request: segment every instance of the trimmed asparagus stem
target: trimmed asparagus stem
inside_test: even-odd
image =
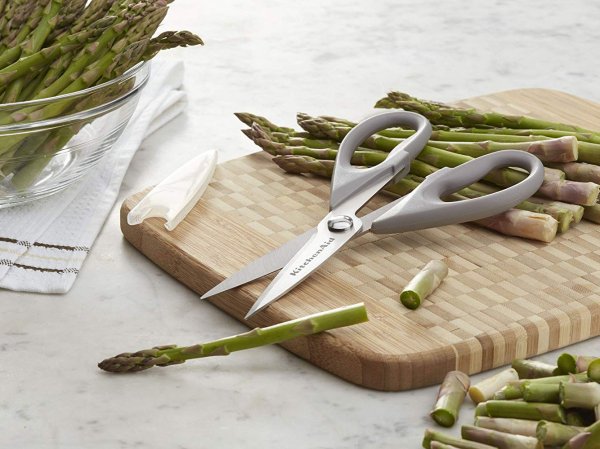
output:
[[[560,395],[559,393],[561,384],[550,384],[526,382],[522,387],[523,393],[523,399],[527,402],[560,403],[561,403]]]
[[[543,444],[535,438],[521,435],[514,435],[490,429],[472,426],[463,426],[461,430],[461,435],[463,439],[474,441],[490,445],[499,449],[543,449]]]
[[[531,383],[548,383],[553,384],[551,383],[557,384],[563,382],[571,382],[573,381],[580,382],[578,381],[587,382],[588,378],[586,373],[580,373],[573,375],[561,375],[553,376],[542,378],[531,379],[519,381],[522,384],[526,382]]]
[[[518,419],[541,420],[545,420],[562,423],[566,423],[566,418],[564,409],[557,404],[532,403],[516,401],[511,401],[491,400],[486,402],[486,409],[490,417],[513,418]]]
[[[548,198],[585,206],[590,206],[597,203],[600,190],[600,185],[589,182],[581,182],[565,180],[563,181],[544,181],[544,182],[537,193]]]
[[[544,167],[544,179],[548,181],[552,181],[565,180],[566,176],[564,172],[556,168]]]
[[[458,418],[460,409],[463,403],[470,384],[469,376],[459,371],[451,371],[446,376],[440,387],[435,405],[430,415],[438,424],[447,427],[452,427]]]
[[[508,384],[498,391],[494,393],[493,399],[498,400],[506,400],[521,399],[523,396],[523,391],[519,382],[512,382],[511,380]]]
[[[566,136],[573,136],[577,138],[579,142],[595,142],[600,144],[600,136],[593,132],[585,133],[552,129],[543,129],[539,128],[535,129],[496,128],[457,128],[452,130],[455,132],[462,133],[489,134],[519,136],[530,136],[534,135],[539,136],[544,136],[552,138],[556,138]]]
[[[488,400],[492,398],[495,392],[496,392],[505,386],[511,381],[518,380],[518,374],[514,369],[510,368],[510,369],[505,370],[474,385],[469,388],[469,395],[473,402],[477,404]]]
[[[201,344],[185,347],[180,347],[173,345],[158,347],[133,353],[124,353],[100,362],[98,366],[103,370],[118,373],[143,371],[154,366],[166,366],[182,363],[190,359],[221,355],[227,355],[233,352],[278,343],[298,337],[319,333],[328,330],[361,323],[368,321],[367,312],[363,302],[351,306],[343,307],[319,313],[263,328],[257,328],[245,333]]]
[[[530,197],[528,200],[529,202],[539,204],[544,206],[548,210],[548,214],[552,215],[550,211],[552,210],[557,211],[570,210],[573,214],[573,219],[575,224],[580,222],[584,215],[585,208],[582,206],[558,201],[554,201],[542,198],[534,197]]]
[[[506,433],[534,437],[536,436],[536,431],[538,426],[538,422],[529,420],[505,418],[494,418],[482,416],[475,417],[475,426]]]
[[[512,368],[516,370],[520,379],[527,379],[540,378],[545,377],[552,376],[554,369],[557,367],[543,362],[531,360],[519,359],[515,359],[512,364]]]
[[[594,409],[594,407],[600,403],[600,384],[595,382],[585,383],[580,383],[562,382],[560,385],[560,397],[561,405],[566,408],[573,408]]]
[[[460,449],[497,449],[492,446],[472,441],[464,440],[427,428],[424,437],[422,444],[423,448],[428,449],[432,449],[431,443],[434,441],[453,446]]]
[[[413,310],[419,307],[422,301],[430,295],[436,290],[448,273],[448,268],[446,264],[439,260],[432,260],[416,275],[402,291],[400,295],[400,299],[403,305],[408,308]]]
[[[510,235],[522,237],[549,243],[555,238],[558,228],[558,221],[552,217],[548,215],[525,211],[514,209],[509,210],[497,215],[478,220],[475,223],[494,230],[506,235]]]
[[[557,373],[563,374],[576,373],[576,357],[568,353],[562,353],[557,359],[557,369],[558,367]]]
[[[600,358],[589,363],[587,370],[587,377],[591,380],[595,382],[600,382]]]
[[[546,421],[539,421],[534,435],[545,445],[550,446],[561,446],[566,443],[574,436],[585,430],[585,427],[573,426]]]

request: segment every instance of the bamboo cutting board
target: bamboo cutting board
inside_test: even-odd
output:
[[[473,374],[511,362],[514,358],[534,356],[600,334],[600,225],[582,222],[549,245],[505,236],[470,225],[458,225],[388,236],[364,235],[352,242],[299,287],[253,318],[248,326],[263,326],[364,300],[371,320],[367,323],[285,343],[285,348],[310,362],[346,380],[372,389],[398,391],[439,383],[447,371],[457,369]],[[322,179],[285,174],[261,152],[221,164],[205,196],[173,233],[165,230],[160,219],[152,219],[139,226],[128,227],[125,217],[144,193],[129,197],[122,205],[121,228],[127,240],[166,272],[200,294],[254,259],[315,225],[327,211],[330,184]],[[503,92],[461,101],[457,105],[500,110],[510,113],[525,114],[600,129],[600,105],[556,91],[529,89]],[[445,259],[451,272],[441,287],[416,312],[405,309],[397,300],[402,287],[431,259]],[[210,299],[215,305],[240,321],[272,276]],[[390,200],[383,196],[373,201],[374,208]]]

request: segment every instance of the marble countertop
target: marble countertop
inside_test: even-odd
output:
[[[125,197],[161,179],[197,153],[216,147],[224,161],[256,150],[242,135],[233,111],[250,111],[265,115],[282,124],[293,125],[295,112],[336,114],[357,120],[369,112],[373,102],[394,87],[430,99],[451,100],[519,87],[544,87],[562,90],[600,102],[600,64],[597,59],[599,3],[586,1],[460,1],[306,1],[264,0],[259,2],[176,0],[164,28],[189,28],[205,38],[206,47],[172,52],[164,57],[186,59],[186,85],[190,100],[188,112],[148,138],[136,156],[125,179],[121,194],[75,285],[67,295],[57,297],[0,291],[0,445],[13,448],[276,448],[417,448],[429,420],[427,416],[437,387],[399,393],[374,392],[348,384],[273,346],[137,376],[110,376],[95,370],[95,362],[119,349],[136,349],[156,343],[196,342],[241,331],[245,328],[170,278],[123,241],[118,224],[118,207]],[[600,339],[573,346],[574,353],[599,353]],[[465,422],[473,415],[468,407],[462,415]],[[556,353],[541,358],[552,360]]]

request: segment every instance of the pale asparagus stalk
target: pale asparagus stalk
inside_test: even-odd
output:
[[[462,426],[461,433],[462,438],[468,440],[490,445],[500,449],[543,449],[543,444],[536,438],[528,436],[518,435],[514,435],[490,429],[472,426]]]
[[[430,444],[434,441],[453,446],[460,449],[498,449],[493,446],[476,442],[461,439],[427,428],[424,437],[422,444],[423,448],[428,449],[436,448]]]
[[[583,383],[562,382],[560,384],[560,402],[562,406],[569,409],[573,408],[590,409],[594,409],[600,402],[600,384],[595,382]]]
[[[585,427],[573,426],[543,420],[537,423],[534,436],[536,436],[544,445],[551,446],[561,446],[568,442],[572,437],[584,431]]]
[[[436,290],[448,273],[448,268],[446,264],[439,260],[432,260],[414,277],[402,291],[400,295],[400,299],[403,305],[408,308],[413,310],[419,307],[422,301],[430,295]]]
[[[482,416],[475,417],[475,426],[507,433],[527,436],[532,437],[536,437],[536,431],[538,426],[538,422],[529,420],[505,418],[494,418]]]
[[[505,386],[511,381],[518,380],[518,374],[514,369],[510,368],[510,369],[505,370],[474,385],[469,388],[469,396],[475,404],[486,401],[492,398],[495,392],[496,392]]]
[[[440,387],[435,405],[430,415],[438,424],[447,427],[452,427],[458,418],[460,409],[464,401],[468,389],[470,385],[469,376],[459,371],[450,371],[445,377]]]
[[[549,215],[515,209],[514,208],[497,215],[478,220],[475,223],[494,230],[506,235],[512,235],[537,240],[548,243],[552,241],[555,237],[558,229],[558,221]]]
[[[567,162],[569,163],[555,164],[551,164],[551,167],[556,168],[565,173],[567,179],[576,181],[587,182],[593,182],[600,185],[600,166],[592,164],[580,162]]]
[[[512,362],[512,368],[516,370],[520,379],[527,379],[540,378],[545,377],[552,376],[556,366],[548,364],[543,362],[531,360],[517,359]]]

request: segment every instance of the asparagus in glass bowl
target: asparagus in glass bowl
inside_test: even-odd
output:
[[[199,37],[188,31],[167,31],[153,37],[168,11],[166,0],[67,0],[0,0],[0,207],[6,207],[49,195],[66,187],[82,177],[114,144],[131,118],[142,90],[150,75],[149,61],[163,49],[203,44]]]

